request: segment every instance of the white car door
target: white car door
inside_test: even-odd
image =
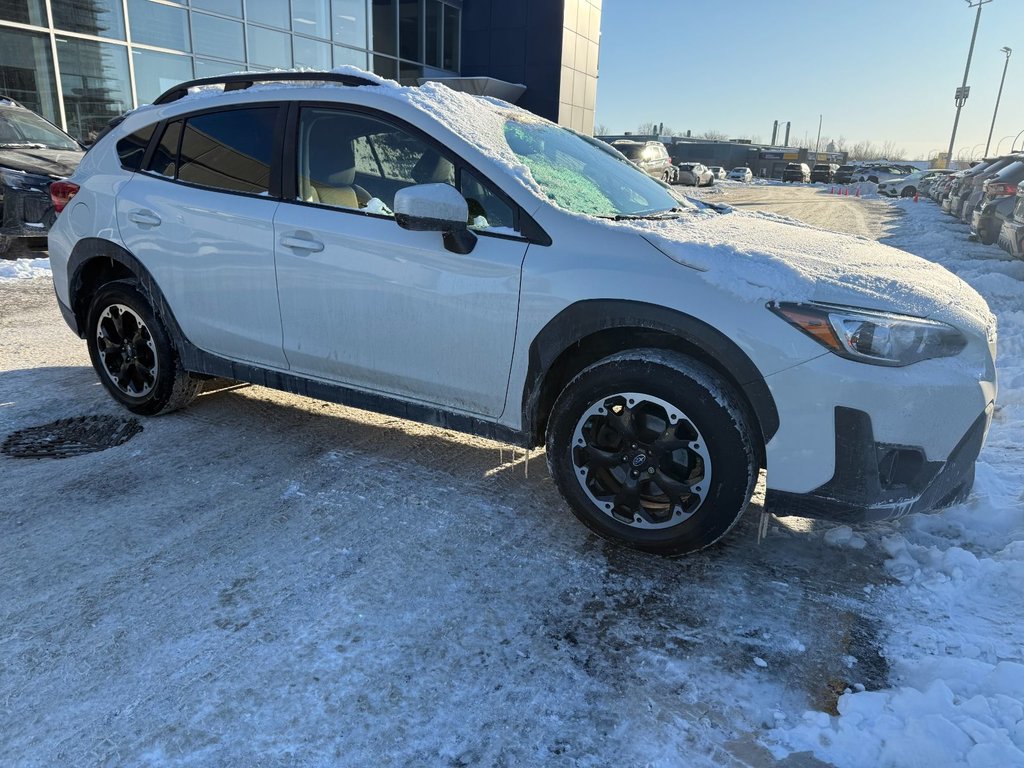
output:
[[[521,270],[528,242],[515,234],[516,218],[514,207],[469,171],[455,165],[425,138],[383,120],[334,108],[309,107],[301,109],[297,129],[295,202],[283,202],[275,218],[278,287],[287,360],[295,372],[468,413],[497,417],[504,404],[515,338]],[[476,248],[469,255],[446,251],[441,233],[408,231],[399,227],[390,214],[396,190],[418,183],[455,183],[457,175],[478,229]],[[488,227],[506,234],[487,234]]]
[[[278,106],[262,106],[208,112],[168,123],[146,170],[135,174],[119,193],[116,201],[118,225],[125,247],[143,263],[161,289],[186,337],[201,349],[224,357],[280,368],[287,365],[282,349],[281,324],[276,285],[273,220],[280,202],[269,197]]]

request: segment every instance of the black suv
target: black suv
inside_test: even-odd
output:
[[[14,259],[30,255],[35,251],[45,251],[47,247],[47,233],[55,218],[49,187],[53,180],[68,176],[76,169],[84,153],[83,148],[78,142],[35,113],[9,98],[0,96],[0,258]]]
[[[811,172],[811,182],[833,183],[839,166],[835,164],[815,164]]]
[[[811,178],[810,170],[806,163],[789,163],[783,171],[783,182],[810,182]]]
[[[848,184],[852,182],[854,173],[858,167],[854,165],[841,165],[835,173],[834,178],[834,183],[844,184]]]

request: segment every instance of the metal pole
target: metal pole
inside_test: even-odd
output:
[[[1003,141],[1007,138],[1011,138],[1014,136],[1011,134],[1001,138],[997,144],[996,154],[994,155],[999,156],[1001,145]]]
[[[820,142],[822,125],[823,115],[819,113],[819,127],[817,136],[815,153],[817,154],[820,149]]]
[[[977,12],[974,26],[963,80],[962,89],[966,89],[970,66],[982,9],[983,5],[992,0],[977,0],[977,5],[972,5],[971,0],[967,0],[969,7],[977,7]],[[961,110],[966,100],[966,95],[956,98],[956,113],[952,132],[949,144],[949,154],[952,156],[959,120]]]
[[[1024,135],[1024,130],[1023,130],[1019,133],[1018,133],[1011,144],[1011,152],[1013,152],[1017,142],[1017,139],[1021,137],[1021,135]]]
[[[1002,92],[1010,57],[1012,53],[1012,49],[1008,47],[1004,47],[1000,50],[1006,53],[1004,68],[995,106],[992,122],[986,145],[985,155],[987,156],[993,132]]]

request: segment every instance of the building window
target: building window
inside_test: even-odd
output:
[[[242,14],[242,0],[192,0],[191,4],[193,8],[207,10],[226,15],[241,18]]]
[[[60,125],[57,91],[48,35],[13,29],[0,28],[0,93],[11,97],[55,124]]]
[[[258,27],[249,26],[247,30],[248,38],[249,62],[258,65],[274,68],[288,68],[292,67],[291,44],[291,36],[285,33]]]
[[[292,31],[320,38],[330,38],[328,0],[292,0]]]
[[[332,0],[332,18],[333,38],[334,42],[361,48],[367,48],[367,27],[366,0]]]
[[[224,74],[237,72],[247,68],[239,63],[224,62],[196,57],[194,63],[195,77],[199,78],[212,77]]]
[[[296,36],[292,39],[293,45],[294,66],[328,71],[331,67],[331,47],[329,43],[302,37]]]
[[[401,58],[413,61],[422,61],[422,27],[421,0],[399,0],[399,54]]]
[[[54,27],[59,30],[64,30],[123,40],[125,36],[125,31],[122,4],[119,0],[51,0]]]
[[[129,0],[128,6],[132,41],[182,51],[191,51],[188,20],[188,14],[185,9],[152,2],[148,0]]]
[[[460,10],[451,6],[444,5],[444,28],[443,32],[444,44],[442,63],[442,68],[453,71],[458,71],[460,63]]]
[[[278,107],[223,111],[188,118],[182,140],[177,178],[182,181],[216,189],[264,195],[269,192],[270,171]]]
[[[397,9],[396,0],[372,0],[372,18],[373,36],[371,44],[373,52],[390,55],[397,55]]]
[[[151,103],[162,93],[180,83],[193,78],[192,58],[188,56],[157,52],[141,49],[133,49],[133,58],[136,80],[136,96],[139,104]]]
[[[247,21],[259,23],[284,29],[290,29],[288,2],[280,0],[246,0],[246,17]]]
[[[350,65],[358,67],[362,69],[367,69],[367,53],[364,51],[359,51],[341,46],[334,46],[334,66]]]
[[[240,62],[245,60],[244,34],[242,23],[199,13],[192,13],[192,32],[194,49],[196,53],[228,59],[232,59]]]
[[[374,73],[388,79],[397,80],[398,76],[397,60],[387,57],[378,55],[374,55],[372,68]]]
[[[425,56],[424,60],[427,66],[440,68],[442,64],[441,57],[443,49],[443,38],[442,34],[443,24],[443,7],[440,0],[426,0],[425,17]]]
[[[61,85],[68,133],[87,142],[93,141],[112,119],[126,111],[132,106],[129,83],[127,48],[120,45],[69,38],[57,37],[57,47]]]
[[[15,22],[47,27],[48,23],[43,0],[0,0],[0,19]]]

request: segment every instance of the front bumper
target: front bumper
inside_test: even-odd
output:
[[[862,411],[840,407],[835,408],[836,469],[832,479],[809,493],[798,494],[768,489],[766,495],[766,508],[778,516],[800,516],[848,522],[861,522],[901,517],[908,514],[938,509],[963,501],[974,484],[975,466],[990,425],[994,407],[990,403],[966,431],[945,461],[928,461],[920,448],[876,442],[870,416]]]

